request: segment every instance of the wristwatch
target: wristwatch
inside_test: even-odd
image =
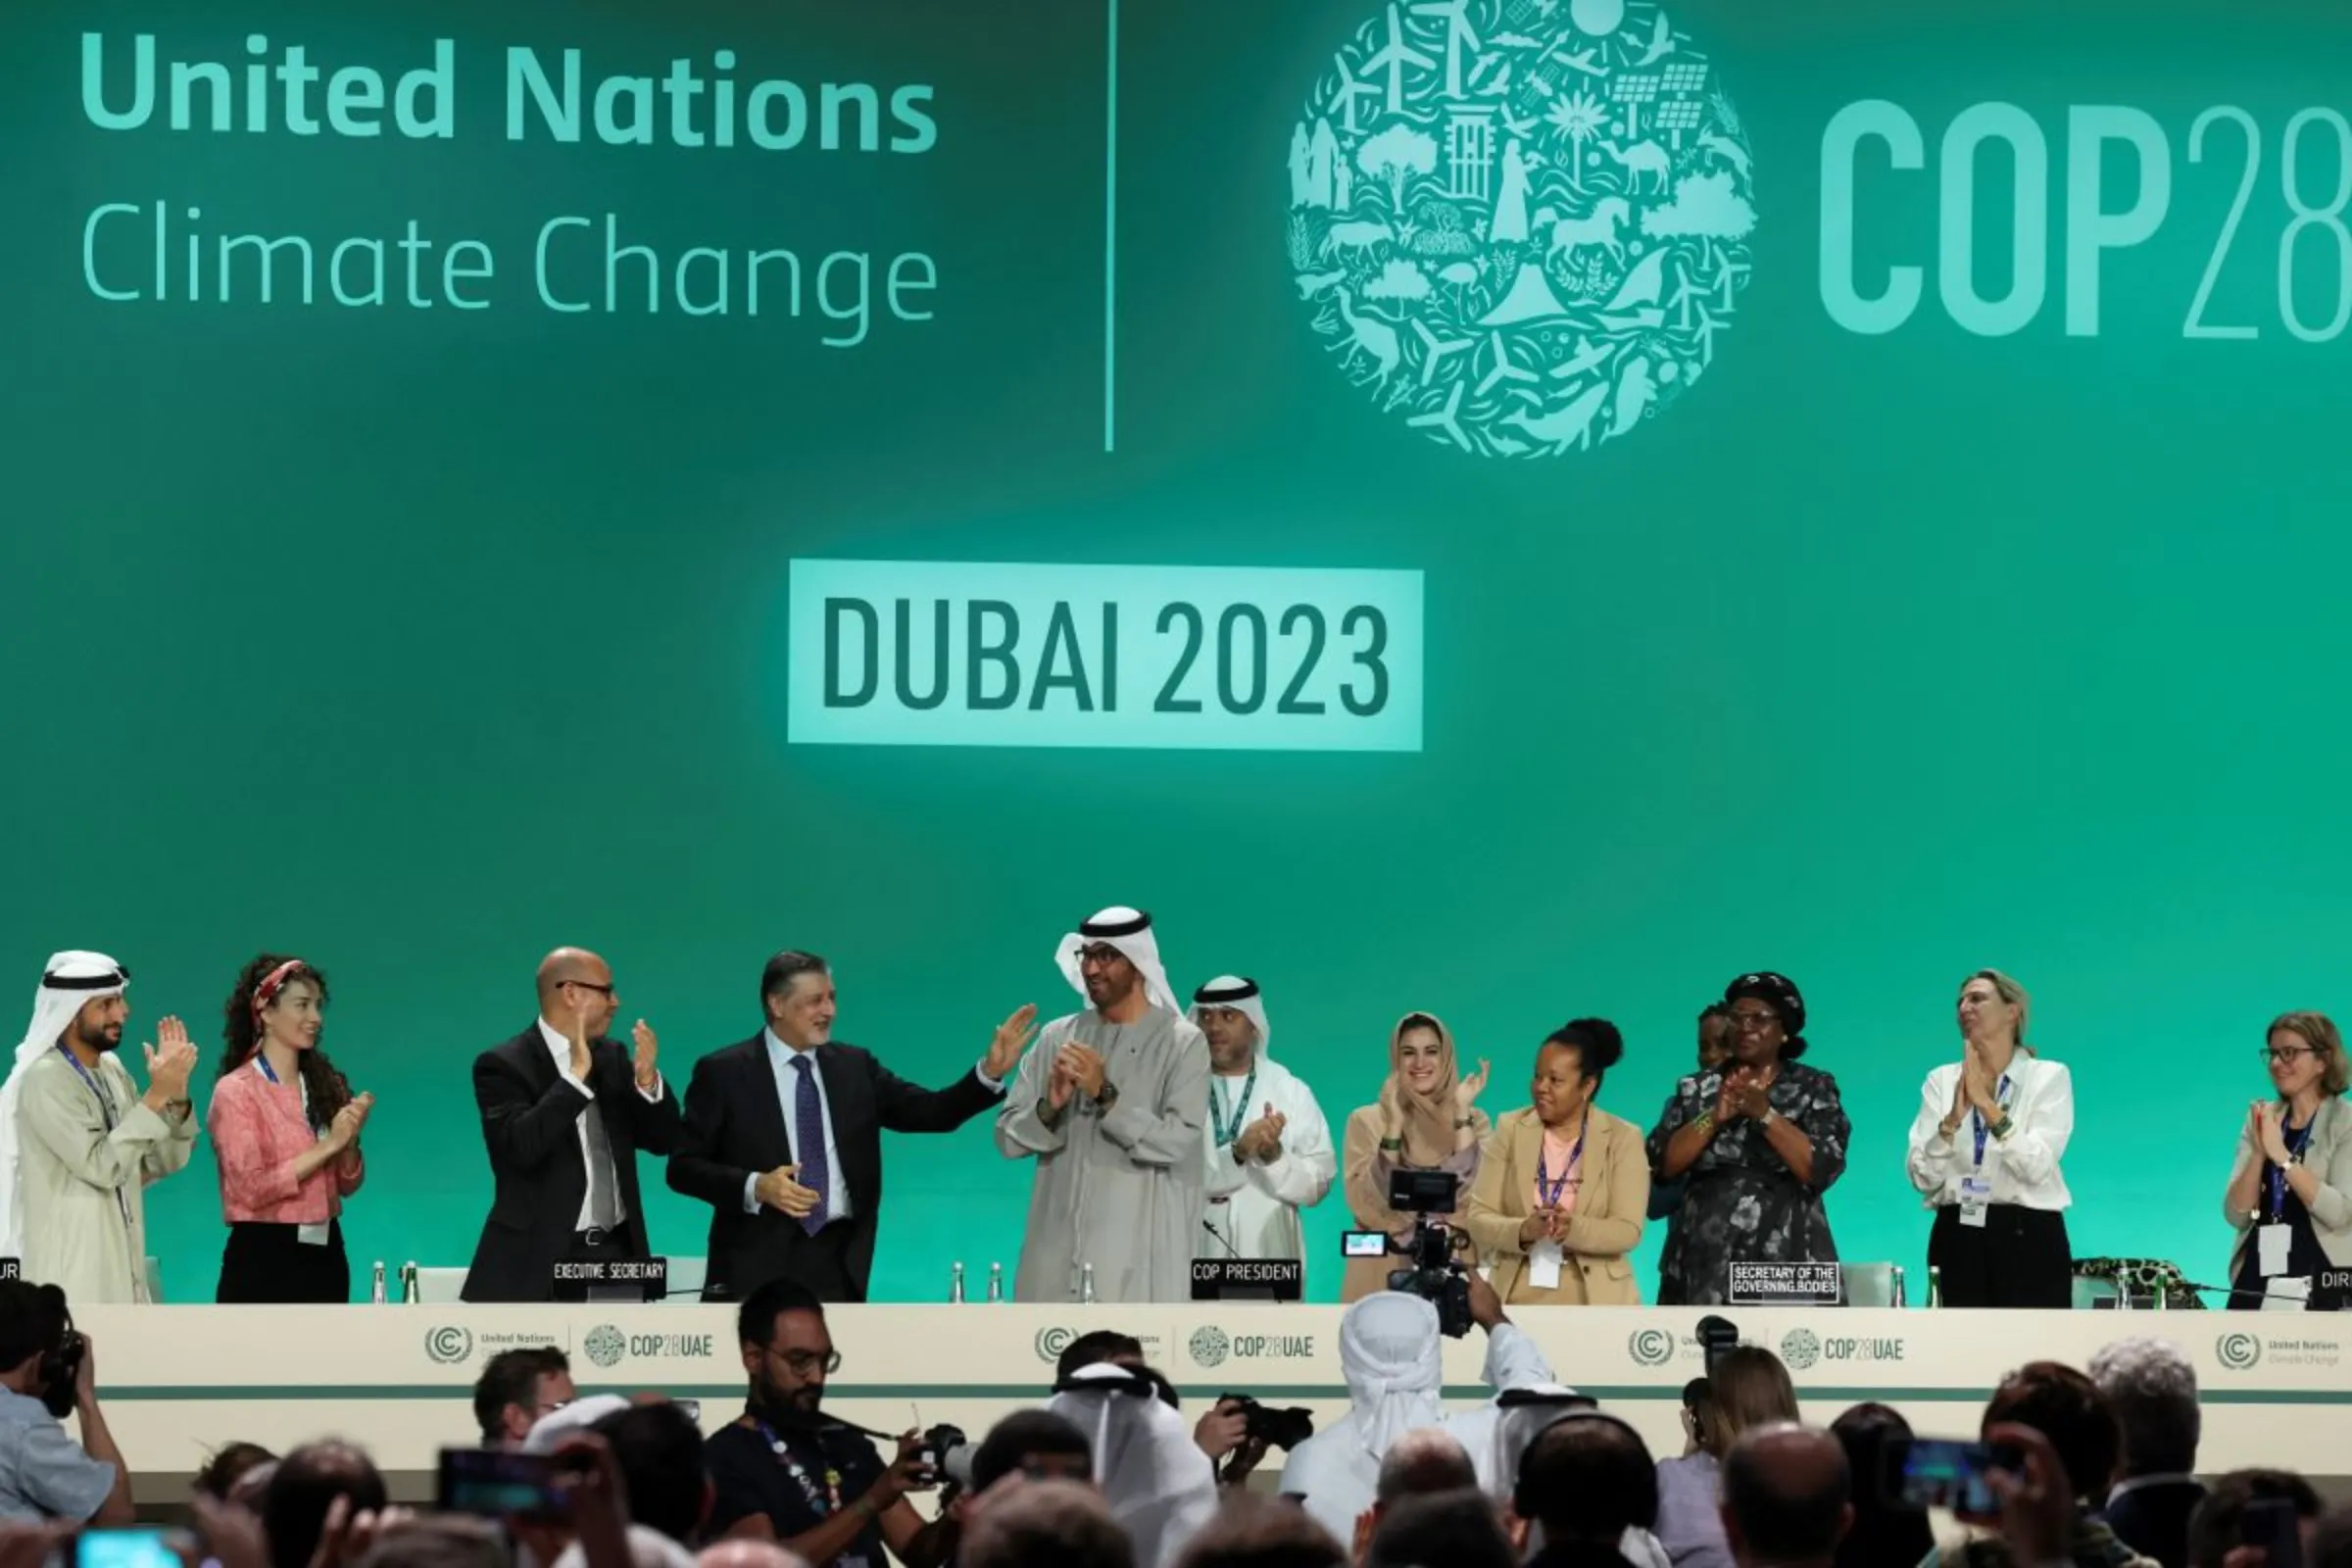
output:
[[[1763,1114],[1758,1120],[1759,1126],[1767,1130],[1780,1118],[1777,1109],[1768,1104]]]
[[[1115,1085],[1105,1077],[1099,1093],[1096,1097],[1096,1102],[1099,1108],[1107,1111],[1115,1102],[1118,1097],[1118,1091]]]

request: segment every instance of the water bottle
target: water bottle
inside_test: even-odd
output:
[[[990,1303],[1000,1303],[1004,1301],[1003,1266],[1001,1262],[992,1262],[987,1289],[987,1298]]]
[[[953,1304],[961,1304],[966,1300],[965,1289],[964,1266],[959,1260],[952,1265],[952,1276],[949,1301]]]
[[[1892,1307],[1903,1308],[1907,1306],[1907,1298],[1905,1270],[1900,1265],[1892,1267]]]
[[[1927,1305],[1931,1310],[1942,1307],[1939,1267],[1931,1265],[1929,1272],[1929,1285]]]
[[[1095,1282],[1093,1265],[1089,1262],[1082,1265],[1080,1299],[1082,1303],[1090,1304],[1096,1301]]]
[[[382,1304],[387,1302],[386,1272],[383,1260],[375,1260],[372,1266],[371,1303]]]
[[[404,1264],[401,1273],[402,1301],[406,1304],[416,1304],[420,1299],[420,1282],[417,1264],[413,1260]]]

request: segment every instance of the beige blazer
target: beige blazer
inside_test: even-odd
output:
[[[1640,1305],[1642,1296],[1628,1259],[1641,1239],[1648,1202],[1650,1172],[1640,1129],[1595,1107],[1591,1112],[1578,1188],[1565,1242],[1567,1260],[1581,1274],[1586,1303],[1595,1305]],[[1543,1126],[1533,1107],[1505,1113],[1487,1142],[1467,1202],[1466,1225],[1482,1253],[1493,1257],[1492,1283],[1499,1298],[1507,1302],[1525,1268],[1527,1254],[1517,1233],[1533,1207],[1533,1191],[1542,1149]]]
[[[2321,1184],[2310,1208],[2315,1236],[2329,1262],[2338,1267],[2352,1267],[2352,1110],[2341,1096],[2322,1101],[2302,1162],[2319,1176]],[[2251,1212],[2230,1209],[2225,1196],[2225,1214],[2239,1236],[2230,1255],[2230,1276],[2233,1280],[2245,1248],[2251,1244],[2255,1217]],[[2230,1184],[2234,1184],[2264,1157],[2248,1127],[2242,1131]]]

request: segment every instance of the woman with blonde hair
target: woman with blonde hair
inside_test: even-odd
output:
[[[1740,1436],[1751,1429],[1799,1420],[1796,1396],[1787,1368],[1769,1348],[1739,1345],[1717,1356],[1707,1374],[1704,1400],[1685,1399],[1691,1414],[1691,1452],[1658,1461],[1658,1514],[1655,1535],[1676,1568],[1733,1568],[1734,1559],[1723,1530],[1718,1506],[1721,1461]]]
[[[2318,1272],[2352,1267],[2352,1114],[2343,1102],[2352,1070],[2337,1025],[2314,1010],[2280,1014],[2269,1027],[2263,1054],[2277,1097],[2253,1102],[2225,1199],[2226,1214],[2240,1234],[2231,1258],[2232,1309],[2257,1308],[2268,1296],[2307,1299]]]
[[[1930,1270],[1945,1306],[2065,1309],[2072,1304],[2072,1254],[2064,1217],[2072,1199],[2059,1165],[2073,1132],[2075,1104],[2070,1071],[2025,1043],[2031,997],[2015,979],[1989,967],[1970,974],[1960,988],[1955,1010],[1963,1044],[1961,1057],[1929,1072],[1909,1138],[1907,1175],[1936,1216],[1927,1249]]]
[[[1464,1207],[1479,1168],[1481,1146],[1490,1131],[1489,1118],[1474,1105],[1489,1077],[1489,1062],[1481,1059],[1478,1072],[1466,1078],[1459,1075],[1453,1037],[1443,1022],[1428,1012],[1408,1012],[1391,1033],[1390,1069],[1376,1103],[1353,1110],[1346,1124],[1341,1161],[1345,1192],[1357,1230],[1383,1232],[1391,1242],[1388,1255],[1348,1258],[1341,1298],[1347,1303],[1387,1288],[1389,1273],[1400,1264],[1397,1250],[1412,1237],[1420,1218],[1452,1224]],[[1388,1200],[1391,1175],[1399,1170],[1444,1171],[1458,1179],[1456,1212],[1419,1216],[1391,1209]]]

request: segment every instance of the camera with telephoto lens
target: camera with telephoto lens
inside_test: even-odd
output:
[[[1245,1436],[1250,1440],[1260,1441],[1269,1446],[1294,1451],[1315,1434],[1311,1412],[1303,1407],[1269,1408],[1247,1395],[1228,1393],[1220,1396],[1219,1403],[1241,1410],[1246,1416]]]
[[[1428,1216],[1452,1213],[1457,1206],[1459,1180],[1453,1173],[1439,1171],[1397,1170],[1390,1174],[1389,1204],[1396,1212],[1417,1214],[1414,1232],[1403,1249],[1409,1263],[1389,1273],[1388,1289],[1419,1296],[1436,1306],[1442,1335],[1454,1338],[1466,1337],[1472,1325],[1466,1266],[1455,1257],[1455,1234],[1446,1222]]]
[[[968,1488],[971,1480],[973,1447],[966,1434],[953,1424],[942,1423],[926,1428],[921,1435],[920,1461],[946,1484],[957,1488]]]

